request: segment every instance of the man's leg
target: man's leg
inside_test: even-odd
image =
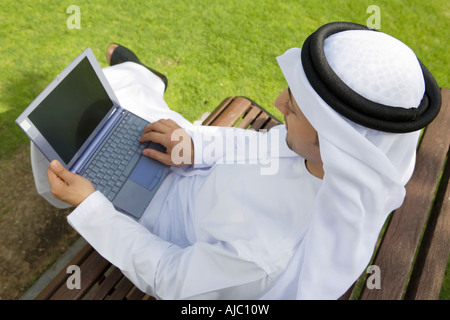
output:
[[[112,66],[125,62],[129,61],[140,64],[144,66],[161,79],[165,85],[164,91],[167,89],[168,81],[167,77],[161,73],[143,64],[137,56],[129,49],[125,47],[115,43],[111,43],[107,48],[106,57],[108,64]]]

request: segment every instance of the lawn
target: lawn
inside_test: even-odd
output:
[[[450,4],[447,0],[411,1],[326,0],[286,1],[228,0],[224,1],[192,0],[75,1],[45,0],[28,1],[0,0],[0,161],[10,159],[28,140],[13,121],[59,72],[88,46],[92,48],[102,66],[106,68],[105,49],[111,41],[130,47],[144,63],[165,74],[170,81],[165,97],[169,106],[193,122],[206,111],[212,111],[226,96],[243,95],[253,99],[280,119],[280,114],[273,106],[273,101],[286,85],[275,58],[289,48],[301,46],[307,35],[325,23],[333,21],[348,21],[365,24],[371,14],[366,12],[368,7],[375,4],[380,8],[381,30],[398,38],[410,46],[433,74],[441,87],[449,87],[448,33],[450,17]],[[80,29],[69,29],[67,22],[72,16],[66,10],[71,4],[80,7]],[[448,278],[444,298],[450,299]]]
[[[204,111],[210,111],[225,97],[231,95],[244,95],[252,98],[275,115],[279,115],[272,102],[286,84],[274,58],[293,46],[300,47],[307,35],[326,22],[342,20],[365,24],[371,14],[366,12],[373,1],[343,1],[339,0],[325,1],[248,1],[244,0],[210,1],[202,0],[170,1],[24,1],[2,0],[0,4],[0,141],[0,159],[11,156],[20,145],[28,141],[14,122],[17,116],[54,77],[76,56],[88,46],[92,48],[102,66],[106,68],[105,49],[110,42],[118,42],[133,49],[146,64],[166,74],[170,82],[166,97],[169,106],[183,114],[188,120],[196,120]],[[441,86],[449,86],[448,67],[448,42],[445,35],[449,27],[450,5],[446,0],[416,1],[379,1],[381,30],[399,38],[412,48],[435,76]],[[73,3],[80,8],[80,29],[69,29],[66,22],[71,16],[66,10]]]

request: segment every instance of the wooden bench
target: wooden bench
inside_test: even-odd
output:
[[[407,194],[404,202],[401,207],[391,214],[390,218],[386,224],[386,230],[380,237],[380,244],[376,251],[371,265],[377,265],[381,272],[381,289],[369,289],[364,285],[359,299],[371,299],[396,300],[400,299],[429,300],[438,300],[450,251],[450,190],[449,186],[450,164],[447,160],[449,152],[450,136],[450,89],[442,89],[442,105],[440,113],[432,123],[426,127],[419,143],[414,173],[406,188]],[[345,295],[349,296],[350,290]]]
[[[446,159],[448,154],[450,135],[450,90],[443,89],[443,107],[438,117],[426,129],[419,145],[415,172],[407,187],[407,194],[404,204],[392,214],[382,235],[371,265],[376,265],[380,268],[381,289],[367,289],[366,279],[369,274],[364,273],[351,289],[341,299],[438,299],[450,249],[450,197],[448,185],[450,166]],[[88,244],[66,265],[75,265],[80,267],[81,281],[81,289],[68,289],[66,282],[71,273],[67,273],[67,266],[35,297],[40,299],[154,299],[139,290],[115,267],[103,258]],[[224,126],[233,126],[255,130],[268,129],[281,122],[245,97],[231,97],[226,99],[203,121],[203,125]]]

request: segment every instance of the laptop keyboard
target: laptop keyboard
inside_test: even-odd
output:
[[[101,191],[110,201],[112,201],[130,174],[142,154],[143,149],[147,147],[148,143],[143,144],[138,141],[144,129],[149,123],[131,113],[127,113],[122,120],[93,155],[91,159],[82,171],[81,175],[91,181],[96,189]]]

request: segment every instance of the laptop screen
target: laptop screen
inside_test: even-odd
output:
[[[62,160],[68,163],[95,129],[111,108],[113,104],[94,71],[87,57],[85,57],[30,114],[29,118],[48,142],[60,156]]]

